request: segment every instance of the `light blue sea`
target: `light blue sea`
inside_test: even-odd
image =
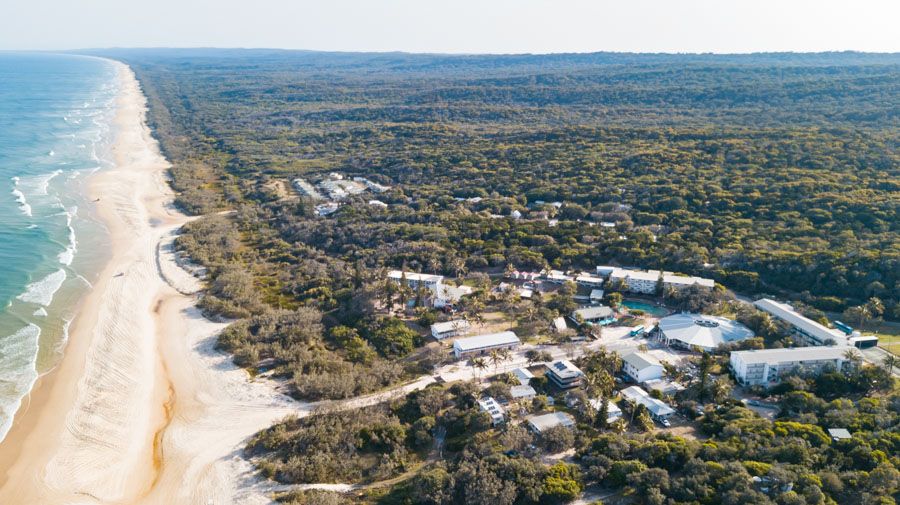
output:
[[[78,304],[106,259],[106,231],[93,214],[92,206],[86,195],[86,181],[90,174],[109,165],[109,149],[117,81],[115,66],[104,60],[82,56],[0,52],[0,439],[6,435],[16,411],[38,377],[57,363],[65,346],[68,328]]]

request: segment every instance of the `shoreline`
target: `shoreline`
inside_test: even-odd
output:
[[[240,454],[245,439],[302,406],[279,393],[266,381],[254,381],[214,347],[216,335],[226,325],[206,320],[195,306],[200,282],[176,264],[169,245],[179,227],[191,219],[172,207],[173,194],[164,177],[169,166],[146,124],[146,100],[131,69],[117,61],[120,89],[116,101],[113,147],[115,166],[92,175],[88,192],[109,232],[111,255],[90,291],[79,303],[63,358],[55,368],[40,376],[16,416],[11,430],[0,446],[0,504],[237,503],[268,504],[267,488]]]

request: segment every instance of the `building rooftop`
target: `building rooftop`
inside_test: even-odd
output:
[[[783,320],[819,341],[823,343],[831,338],[840,345],[846,342],[846,337],[842,332],[830,329],[817,322],[803,316],[794,310],[792,306],[769,299],[763,298],[753,303],[757,308]]]
[[[529,385],[522,384],[524,385],[516,385],[510,387],[510,395],[514,400],[524,398],[535,396],[537,393],[535,389]]]
[[[579,378],[585,375],[581,370],[568,360],[559,360],[547,365],[548,370],[558,377],[563,380]]]
[[[530,379],[535,377],[533,373],[526,368],[517,368],[512,371],[513,375],[518,379],[520,383],[524,385],[529,385]]]
[[[644,405],[653,416],[664,417],[673,414],[675,411],[668,405],[660,400],[652,397],[644,390],[637,386],[631,386],[621,391],[621,394],[629,401],[633,403]]]
[[[553,327],[557,331],[563,331],[567,329],[568,328],[564,318],[562,317],[556,317],[552,322]]]
[[[409,271],[405,272],[398,270],[393,270],[388,273],[389,278],[397,280],[402,279],[405,273],[407,280],[411,280],[420,281],[440,283],[443,279],[443,276],[439,275],[418,273]]]
[[[851,439],[852,435],[847,429],[839,428],[833,428],[827,430],[829,434],[833,440],[838,440]]]
[[[785,362],[830,360],[835,359],[846,359],[845,355],[848,350],[855,349],[849,346],[811,346],[807,347],[772,349],[755,350],[741,351],[735,351],[731,353],[731,357],[738,357],[744,364],[759,364],[763,363],[772,364],[777,364]]]
[[[575,425],[575,420],[569,414],[562,412],[555,412],[541,415],[533,415],[526,417],[527,422],[537,431],[541,433],[556,426],[560,426],[571,427]]]
[[[440,322],[432,324],[431,327],[432,332],[443,333],[468,330],[470,326],[469,322],[463,319],[458,320],[453,320],[444,322]]]
[[[488,347],[517,344],[522,343],[513,331],[505,331],[503,332],[481,335],[470,337],[457,339],[454,343],[454,348],[463,352]]]
[[[492,420],[496,423],[503,420],[504,416],[504,410],[500,404],[492,397],[486,397],[488,398],[479,399],[477,402],[482,410],[486,412],[491,416]]]
[[[577,309],[573,312],[573,318],[577,318],[579,315],[583,320],[606,319],[614,316],[614,311],[609,307],[600,305],[602,306],[588,307]]]
[[[713,349],[723,344],[740,341],[753,337],[754,333],[747,327],[737,322],[722,317],[685,313],[663,317],[657,324],[668,340],[675,340],[688,347],[697,346],[706,349]]]
[[[623,357],[623,362],[627,363],[634,367],[638,370],[642,370],[648,367],[655,366],[663,366],[656,358],[649,354],[641,352],[633,352]]]
[[[710,279],[693,276],[680,275],[670,272],[655,270],[630,270],[618,268],[613,268],[610,273],[610,277],[614,279],[619,278],[624,279],[629,278],[638,280],[658,282],[661,274],[664,283],[679,285],[689,285],[696,284],[705,287],[712,288],[715,284],[714,280]]]

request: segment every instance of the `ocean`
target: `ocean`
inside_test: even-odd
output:
[[[116,69],[109,61],[82,56],[0,52],[0,309],[0,439],[6,436],[16,411],[40,374],[49,370],[59,362],[68,337],[68,328],[79,302],[108,258],[107,231],[94,214],[86,193],[86,180],[89,175],[110,165],[111,126],[117,89]]]

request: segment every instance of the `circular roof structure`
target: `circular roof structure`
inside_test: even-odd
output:
[[[705,350],[712,350],[723,344],[744,340],[754,336],[752,330],[739,323],[723,317],[684,313],[673,315],[660,319],[658,325],[666,340],[687,347],[697,346]]]

